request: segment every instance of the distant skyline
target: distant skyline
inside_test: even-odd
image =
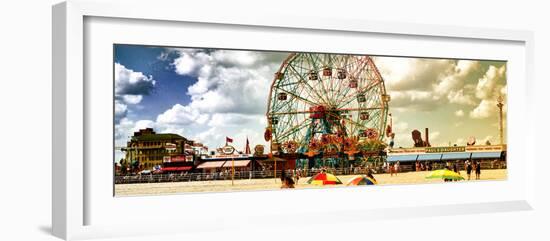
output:
[[[158,133],[175,133],[206,144],[211,150],[224,145],[226,135],[234,139],[234,146],[239,150],[243,150],[248,136],[252,147],[257,144],[268,145],[263,139],[263,133],[267,124],[265,117],[269,88],[274,74],[289,53],[257,51],[175,48],[128,45],[114,45],[115,115],[115,145],[125,146],[129,136],[140,128],[151,127]],[[411,131],[417,129],[422,132],[427,126],[430,130],[430,143],[434,146],[465,145],[470,136],[475,136],[481,145],[488,140],[494,144],[498,144],[498,111],[496,99],[500,95],[504,97],[504,113],[506,118],[507,100],[506,62],[502,61],[488,61],[387,57],[378,56],[373,59],[384,79],[387,91],[391,97],[389,104],[393,119],[396,146],[412,147]],[[116,161],[123,157],[123,152],[116,151]]]

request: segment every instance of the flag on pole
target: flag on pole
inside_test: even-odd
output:
[[[251,154],[251,152],[248,137],[246,140],[245,154]]]
[[[225,143],[227,147],[227,143],[232,143],[233,141],[233,139],[226,136],[226,143]]]

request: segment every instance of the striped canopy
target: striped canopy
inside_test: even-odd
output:
[[[363,175],[359,175],[361,176],[356,176],[351,179],[347,182],[347,186],[351,186],[366,185],[375,185],[377,184],[376,180],[374,180],[370,178]]]
[[[342,184],[341,180],[340,180],[335,176],[329,173],[318,173],[307,181],[307,183],[317,185],[329,185]]]

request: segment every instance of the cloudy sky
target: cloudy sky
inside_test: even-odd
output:
[[[115,89],[115,141],[117,146],[123,146],[135,130],[151,126],[159,133],[175,133],[206,144],[211,149],[222,146],[226,136],[233,138],[235,147],[239,150],[243,149],[248,136],[252,146],[265,143],[263,139],[263,132],[266,126],[265,115],[270,86],[273,76],[288,53],[202,49],[170,48],[123,45],[115,45],[114,67]],[[464,145],[470,136],[475,136],[479,143],[487,141],[498,143],[498,112],[496,98],[501,94],[506,100],[506,62],[388,57],[373,57],[385,81],[387,90],[391,97],[390,105],[396,137],[396,146],[412,147],[411,131],[417,129],[423,132],[426,127],[430,127],[430,141],[433,146],[445,146],[451,144]],[[119,159],[124,155],[118,151],[115,158]]]

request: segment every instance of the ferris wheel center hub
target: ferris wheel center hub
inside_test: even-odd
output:
[[[310,118],[315,119],[319,119],[324,118],[326,110],[326,107],[323,105],[319,105],[317,106],[313,106],[309,108],[310,114]]]

